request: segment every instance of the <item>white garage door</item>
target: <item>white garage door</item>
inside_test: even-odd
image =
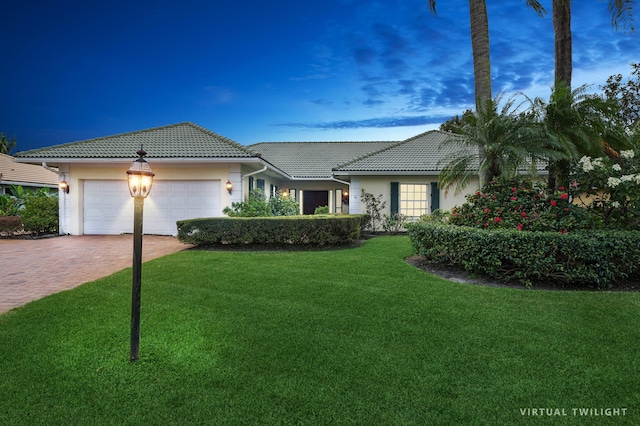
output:
[[[177,234],[176,221],[184,219],[203,217],[211,217],[220,215],[220,181],[160,181],[154,181],[150,195],[145,200],[144,209],[143,232],[147,234],[172,235]],[[88,180],[84,181],[83,220],[85,234],[117,234],[133,232],[133,200],[129,193],[126,181]]]

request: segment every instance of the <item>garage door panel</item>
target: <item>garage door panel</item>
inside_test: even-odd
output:
[[[145,234],[175,235],[177,232],[176,221],[186,219],[200,217],[212,217],[220,214],[220,181],[164,181],[154,181],[150,196],[145,200],[143,230]],[[118,181],[84,181],[84,234],[110,234],[131,233],[133,226],[133,200],[129,194],[126,182]]]

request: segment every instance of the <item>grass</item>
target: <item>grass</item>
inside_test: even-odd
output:
[[[66,292],[56,294],[0,316],[0,425],[75,424],[211,424],[220,425],[253,424],[418,424],[636,424],[640,423],[639,351],[640,295],[635,293],[530,291],[459,284],[439,279],[403,262],[411,253],[407,237],[378,237],[355,249],[300,252],[185,251],[143,264],[141,360],[129,363],[130,269]],[[626,416],[573,416],[572,408],[626,408]],[[520,413],[529,408],[565,409],[566,416],[534,416]]]

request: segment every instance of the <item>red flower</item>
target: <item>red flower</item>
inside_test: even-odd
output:
[[[490,209],[486,207],[483,209],[484,214],[485,213],[491,212],[490,211]]]
[[[495,217],[494,220],[495,223],[499,223],[503,220],[499,217]]]
[[[565,234],[569,233],[568,232],[568,230],[566,229],[564,229],[560,231],[560,233]]]
[[[557,189],[560,191],[564,191],[566,189],[562,186],[561,186]]]
[[[569,195],[566,193],[562,193],[560,196],[561,199],[565,200],[569,198]]]
[[[551,200],[550,202],[551,206],[555,207],[557,206],[557,202],[555,200]]]
[[[513,196],[509,198],[512,200],[510,201],[516,201],[517,199],[517,197]]]
[[[523,229],[523,224],[521,223],[517,223],[519,224],[515,227],[519,230],[522,231]]]
[[[514,187],[510,189],[513,191],[511,192],[516,192],[517,190],[518,189]]]
[[[527,217],[527,214],[524,210],[521,214],[522,217]]]

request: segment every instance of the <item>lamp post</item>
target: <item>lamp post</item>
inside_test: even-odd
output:
[[[133,256],[132,292],[131,329],[130,362],[137,361],[139,355],[140,325],[141,281],[142,245],[142,236],[144,200],[148,195],[151,189],[154,174],[146,160],[143,158],[147,153],[141,148],[137,153],[140,157],[135,160],[127,172],[128,178],[128,185],[130,193],[134,200]]]

